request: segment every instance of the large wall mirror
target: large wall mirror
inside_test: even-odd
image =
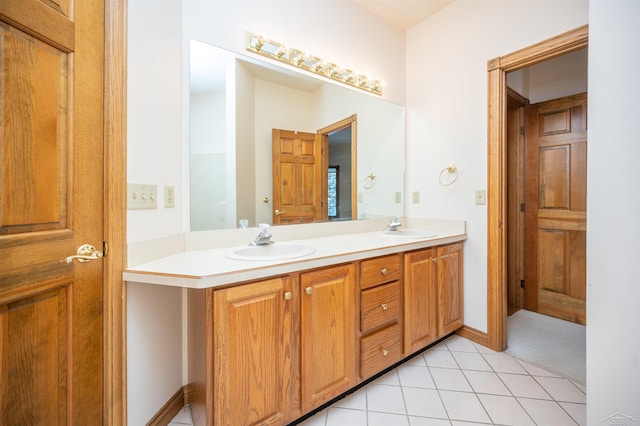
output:
[[[402,216],[404,209],[405,111],[403,106],[388,102],[375,95],[346,87],[246,55],[242,55],[196,40],[190,40],[187,55],[189,85],[184,90],[189,110],[188,130],[190,149],[190,227],[192,231],[239,227],[241,219],[251,227],[263,222],[276,224]],[[317,142],[326,151],[318,150],[322,175],[314,175],[310,166],[302,166],[301,177],[296,175],[295,167],[280,163],[274,149],[274,143],[310,157]],[[303,213],[290,214],[293,193],[295,193]],[[310,215],[304,203],[311,204],[318,211]]]

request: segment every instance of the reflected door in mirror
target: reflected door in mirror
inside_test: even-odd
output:
[[[273,199],[273,225],[284,224],[308,223],[327,220],[324,204],[326,193],[325,175],[323,165],[322,137],[315,133],[311,133],[277,129],[273,129],[272,135]]]

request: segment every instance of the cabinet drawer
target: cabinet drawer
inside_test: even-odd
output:
[[[400,254],[396,254],[363,261],[361,264],[360,284],[362,289],[369,288],[384,283],[392,281],[399,280],[401,267]]]
[[[402,358],[402,331],[399,324],[395,324],[376,333],[361,339],[361,374],[363,379],[371,376],[394,364]]]
[[[399,322],[400,318],[400,283],[397,281],[367,290],[361,292],[361,330],[363,334],[381,326],[395,322]]]

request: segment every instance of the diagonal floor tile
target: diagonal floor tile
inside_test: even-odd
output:
[[[490,419],[476,395],[477,394],[465,392],[445,391],[439,391],[449,417],[452,421],[453,420],[490,423]]]

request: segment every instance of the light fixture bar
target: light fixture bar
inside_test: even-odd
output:
[[[382,95],[382,84],[380,81],[336,64],[305,52],[287,45],[247,31],[247,50],[293,66],[340,82],[378,95]]]

